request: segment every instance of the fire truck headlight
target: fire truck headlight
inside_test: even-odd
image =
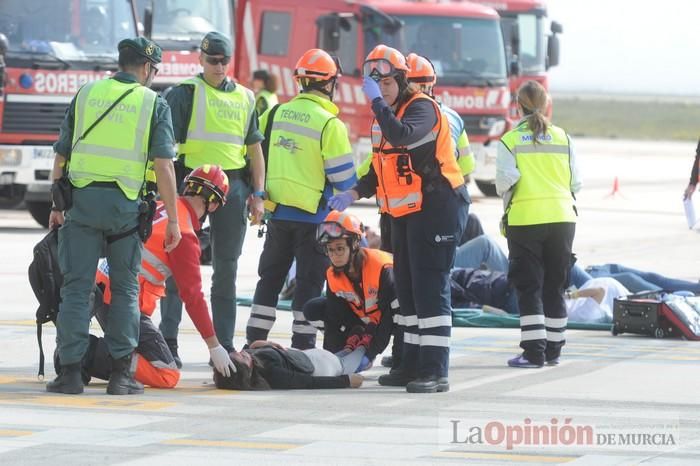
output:
[[[31,75],[24,73],[19,78],[19,85],[24,89],[28,89],[32,87],[33,83],[33,79]]]
[[[0,149],[0,166],[16,166],[20,165],[22,159],[22,155],[20,149]]]

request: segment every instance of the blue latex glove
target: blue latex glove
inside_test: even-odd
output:
[[[375,98],[381,98],[382,96],[378,83],[372,78],[368,76],[364,76],[363,83],[362,87],[363,91],[371,103]]]
[[[348,191],[334,195],[330,198],[328,202],[329,207],[334,210],[340,211],[344,211],[348,207],[354,202],[354,198],[352,194]]]

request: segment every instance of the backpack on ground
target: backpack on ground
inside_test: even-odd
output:
[[[36,313],[37,337],[40,353],[38,377],[43,380],[44,372],[44,355],[42,341],[42,324],[49,322],[56,324],[60,301],[60,291],[63,281],[63,277],[59,267],[58,256],[58,229],[53,229],[40,241],[36,244],[33,250],[33,259],[28,269],[29,282],[39,303]]]

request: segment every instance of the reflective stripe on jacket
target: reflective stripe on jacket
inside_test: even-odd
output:
[[[72,184],[80,189],[93,182],[115,182],[129,200],[136,200],[144,184],[152,117],[155,108],[156,96],[155,92],[137,83],[124,83],[114,79],[104,79],[86,84],[77,94],[73,135],[73,148],[69,163],[69,177]],[[131,88],[135,89],[125,97],[89,132],[85,138],[77,142],[92,125],[118,99]]]
[[[345,299],[353,312],[366,324],[371,322],[378,325],[382,315],[378,304],[378,294],[380,287],[380,277],[383,270],[387,267],[393,267],[393,259],[390,254],[376,249],[362,248],[366,255],[362,271],[362,288],[363,296],[359,296],[352,282],[345,273],[335,273],[333,267],[329,267],[326,274],[329,291],[341,298]]]
[[[373,156],[372,163],[378,179],[377,200],[382,213],[388,213],[394,217],[399,217],[420,211],[422,207],[424,176],[429,167],[414,167],[412,163],[412,154],[414,150],[428,143],[435,143],[435,160],[441,176],[447,180],[453,189],[464,184],[464,180],[456,160],[454,147],[447,118],[439,109],[434,100],[422,93],[417,93],[398,109],[396,118],[401,119],[407,107],[416,99],[428,99],[434,106],[438,120],[433,129],[417,142],[404,147],[394,147],[382,136],[381,129],[376,120],[373,121],[371,133]]]
[[[354,176],[355,171],[351,148],[344,125],[336,116],[338,112],[337,106],[328,100],[312,94],[300,94],[290,101],[279,106],[275,111],[273,121],[267,121],[268,111],[261,119],[261,130],[272,124],[267,158],[266,191],[270,200],[276,203],[297,208],[310,213],[316,213],[327,181],[334,183],[342,183]],[[332,139],[324,138],[324,134],[330,131],[337,136]]]
[[[188,168],[196,168],[207,163],[220,165],[224,170],[239,169],[244,167],[246,150],[245,139],[255,107],[255,100],[253,92],[237,83],[232,92],[222,91],[209,85],[199,76],[184,81],[181,85],[192,85],[194,89],[192,101],[192,111],[185,142],[179,145],[178,152],[185,155],[185,163]]]
[[[141,266],[139,274],[139,310],[150,317],[155,309],[158,302],[165,294],[165,282],[172,274],[170,260],[164,248],[166,231],[168,220],[164,205],[159,201],[154,218],[152,234],[144,245]],[[194,228],[191,221],[189,211],[182,198],[177,198],[178,223],[182,235],[189,234],[194,234]],[[105,260],[98,266],[96,282],[105,284],[104,302],[109,304],[111,300],[111,293],[109,289],[109,270]]]
[[[514,188],[508,212],[508,225],[512,226],[567,222],[576,222],[576,215],[571,185],[570,146],[568,136],[564,130],[552,125],[534,144],[533,133],[527,128],[527,121],[504,135],[501,140],[515,158],[520,177]]]

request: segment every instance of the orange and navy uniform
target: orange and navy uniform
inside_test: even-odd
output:
[[[362,271],[361,289],[357,289],[356,284],[351,281],[345,273],[334,273],[333,267],[329,267],[326,274],[329,292],[345,300],[351,309],[364,324],[378,325],[382,317],[382,308],[380,307],[379,296],[382,272],[386,269],[393,269],[393,260],[391,254],[375,249],[362,248],[366,256]]]
[[[152,235],[144,245],[141,268],[138,279],[140,284],[139,305],[141,312],[147,316],[151,316],[160,298],[165,295],[165,280],[172,276],[176,282],[180,297],[185,305],[186,311],[203,339],[214,336],[214,329],[202,288],[202,281],[200,267],[200,245],[196,233],[201,227],[195,212],[188,202],[181,198],[177,198],[178,220],[182,238],[177,247],[169,253],[164,250],[165,236],[168,218],[163,204],[159,202],[154,217]],[[105,303],[109,304],[111,297],[108,274],[104,269],[98,268],[97,283],[102,283],[105,289],[104,298]],[[156,386],[139,378],[139,368],[142,362],[143,356],[139,361],[135,375],[136,379],[147,385]],[[172,370],[169,368],[156,368],[151,364],[154,370]]]
[[[413,103],[414,111],[419,108],[417,121],[425,132],[424,136],[411,140],[410,135],[398,128],[395,133],[384,134],[377,120],[373,120],[371,133],[373,157],[370,172],[358,184],[356,188],[361,197],[367,197],[375,193],[382,213],[388,213],[395,218],[421,211],[424,191],[434,189],[433,183],[447,181],[453,190],[465,184],[454,154],[454,143],[451,137],[449,123],[446,117],[440,110],[435,101],[423,93],[417,93],[409,98],[397,111],[395,118],[401,121],[407,108]]]

